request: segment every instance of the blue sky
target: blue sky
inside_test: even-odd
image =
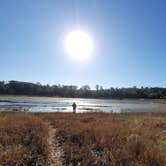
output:
[[[165,87],[166,83],[166,78],[165,76],[166,70],[166,2],[163,0],[73,0],[0,0],[0,80],[16,80],[34,82],[40,82],[43,84],[71,84],[80,86],[87,84],[93,87],[97,84],[107,87],[152,86],[160,86]],[[70,32],[79,29],[86,32],[92,37],[94,44],[93,58],[89,61],[85,62],[81,62],[75,61],[69,58],[65,51],[64,42],[66,35]]]

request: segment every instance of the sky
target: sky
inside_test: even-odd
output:
[[[96,84],[102,85],[106,88],[113,87],[130,87],[135,86],[139,87],[144,86],[154,87],[155,86],[166,87],[166,18],[166,0],[73,0],[0,0],[0,80],[15,80],[46,84],[62,84],[82,86],[88,84],[93,88]],[[69,32],[80,30],[88,33],[93,41],[94,46],[92,59],[82,62],[71,59],[67,54],[64,42]]]

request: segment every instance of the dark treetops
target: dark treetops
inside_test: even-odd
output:
[[[51,85],[53,86],[47,85],[42,85],[39,83],[34,83],[15,81],[11,81],[7,82],[3,81],[0,81],[0,94],[24,95],[39,96],[47,96],[68,97],[72,97],[93,98],[98,98],[113,99],[134,98],[138,98],[159,99],[166,99],[166,88],[154,87],[143,87],[139,88],[135,87],[127,88],[114,88],[112,87],[108,89],[103,89],[103,87],[98,85],[96,85],[95,90],[92,90],[89,85],[85,85],[80,88],[76,86],[70,85]]]

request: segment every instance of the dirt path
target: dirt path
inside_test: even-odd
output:
[[[58,142],[58,139],[57,141],[55,134],[56,136],[56,130],[53,126],[48,123],[47,123],[49,126],[49,135],[48,139],[49,151],[49,160],[48,162],[49,166],[60,166],[64,165],[61,163],[63,163],[62,159],[63,155],[63,151]]]

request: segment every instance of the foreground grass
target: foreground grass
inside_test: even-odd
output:
[[[42,113],[38,114],[10,113],[0,113],[0,165],[43,165],[43,166],[47,165],[48,149],[47,141],[48,133],[48,127],[45,122],[49,123],[57,129],[56,136],[64,152],[64,165],[69,166],[67,165],[96,166],[122,166],[166,166],[166,114],[140,113],[117,114],[95,113],[74,114],[68,113]]]
[[[47,158],[47,138],[48,132],[46,127],[40,119],[34,116],[29,114],[17,113],[0,113],[0,165],[3,166],[27,166],[46,165]]]
[[[56,114],[48,114],[43,117],[48,120],[58,129],[57,139],[58,138],[65,152],[64,157],[64,165],[81,165],[85,166],[89,165],[102,166],[100,165],[106,166],[108,165],[115,166],[166,166],[166,114],[150,114],[146,113],[126,114],[110,114],[98,113],[76,114],[77,115],[70,114],[58,113]]]

